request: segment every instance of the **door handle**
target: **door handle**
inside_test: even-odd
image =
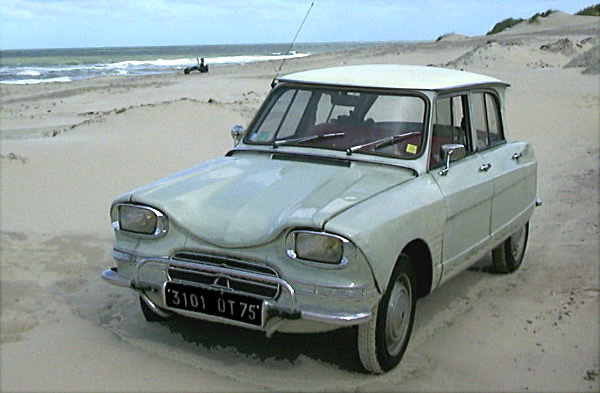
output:
[[[512,155],[512,159],[514,160],[518,160],[522,157],[522,153],[521,152],[517,152]]]
[[[492,166],[492,164],[490,163],[486,163],[482,165],[481,165],[479,169],[481,171],[485,171],[487,172]]]

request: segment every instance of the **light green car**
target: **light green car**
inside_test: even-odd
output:
[[[329,68],[295,73],[275,80],[270,94],[246,130],[239,125],[231,129],[236,146],[223,157],[203,163],[118,197],[110,209],[116,240],[113,253],[117,266],[103,272],[102,277],[113,284],[131,288],[138,292],[143,313],[148,321],[161,321],[175,314],[265,331],[269,336],[275,332],[318,332],[357,325],[357,348],[364,369],[379,374],[395,367],[405,352],[412,330],[416,300],[491,252],[496,270],[506,273],[516,270],[523,260],[528,236],[528,222],[540,200],[536,198],[537,163],[530,144],[508,140],[503,113],[506,82],[478,74],[431,67],[388,65],[368,65]]]

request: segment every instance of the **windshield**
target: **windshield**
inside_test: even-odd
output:
[[[426,104],[424,99],[414,95],[386,94],[370,91],[327,88],[315,88],[287,86],[275,90],[254,124],[245,137],[245,143],[256,144],[270,144],[274,146],[289,145],[343,150],[351,154],[356,152],[363,153],[389,155],[402,158],[415,158],[420,155],[423,147]]]

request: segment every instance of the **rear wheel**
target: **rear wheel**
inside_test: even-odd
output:
[[[527,223],[513,234],[501,244],[495,248],[492,252],[493,263],[496,270],[502,273],[511,273],[517,270],[520,266],[524,258],[526,248],[528,239],[528,229],[529,223]]]
[[[416,298],[415,277],[408,257],[402,256],[395,268],[386,291],[375,311],[372,319],[368,322],[358,326],[358,347],[360,359],[363,366],[367,371],[378,374],[394,368],[400,361],[407,347],[413,326],[415,311]]]

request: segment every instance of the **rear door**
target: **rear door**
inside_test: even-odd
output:
[[[504,133],[500,102],[497,96],[491,90],[471,93],[471,100],[473,123],[475,130],[477,150],[482,157],[493,185],[493,193],[490,229],[491,236],[500,241],[518,228],[511,228],[511,223],[515,220],[531,206],[535,199],[536,187],[536,163],[532,150],[526,142],[507,142]]]

